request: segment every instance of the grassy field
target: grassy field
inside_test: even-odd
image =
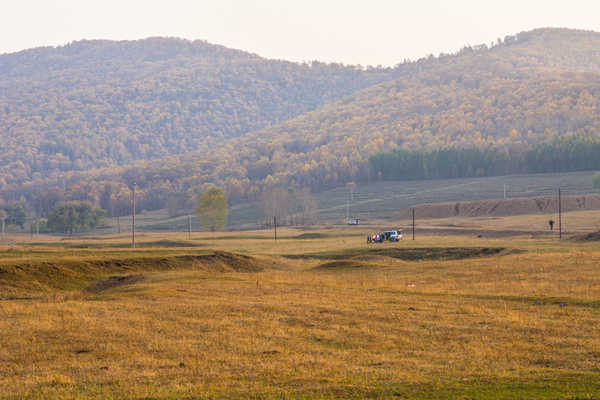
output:
[[[572,195],[594,193],[592,186],[594,171],[548,174],[536,174],[443,180],[397,181],[387,181],[358,186],[351,203],[348,203],[350,196],[347,187],[341,187],[316,194],[318,221],[333,224],[346,224],[346,211],[366,223],[392,219],[396,217],[404,210],[416,205],[426,203],[453,202],[503,198],[505,184],[507,198],[520,198],[544,196],[555,196],[557,188],[561,188],[565,196]],[[136,218],[137,230],[182,232],[188,229],[188,216],[169,217],[165,209],[139,214]],[[265,223],[261,206],[256,202],[231,206],[228,224],[229,228],[257,229]],[[116,220],[112,218],[100,233],[117,233]],[[130,217],[120,218],[122,232],[130,231]],[[193,230],[199,230],[199,224],[195,216],[192,216]]]
[[[139,233],[137,250],[127,249],[127,234],[60,240],[49,236],[21,242],[15,251],[0,252],[0,399],[136,398],[140,399],[255,398],[324,398],[506,399],[523,398],[554,399],[590,399],[600,397],[600,243],[596,242],[558,241],[554,236],[478,237],[472,235],[418,236],[417,240],[366,246],[363,229],[301,231],[284,228],[275,242],[270,231],[255,231],[192,235]],[[503,221],[479,221],[485,228],[496,229],[491,224],[510,224],[510,218]],[[454,226],[466,221],[446,221]]]

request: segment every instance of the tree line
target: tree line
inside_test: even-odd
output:
[[[60,233],[71,236],[75,233],[87,232],[102,226],[106,221],[106,210],[87,201],[62,201],[63,197],[58,195],[61,200],[52,204],[46,216],[36,218],[31,221],[30,228],[32,232],[47,233]],[[316,220],[317,201],[315,197],[307,187],[296,191],[279,187],[263,194],[261,199],[266,226],[270,225],[273,218],[277,219],[279,225],[304,225],[313,224]],[[206,190],[189,198],[185,206],[192,204],[191,208],[180,210],[179,215],[195,213],[203,229],[212,232],[224,229],[227,225],[227,220],[229,212],[229,199],[221,187],[209,186]],[[2,234],[7,226],[13,225],[23,230],[27,219],[27,214],[22,204],[11,204],[0,210],[0,219],[2,223]],[[120,203],[116,217],[131,213],[132,207],[131,196],[126,205]],[[138,209],[136,213],[145,212]],[[111,208],[110,200],[106,200]],[[110,192],[105,190],[105,194]]]
[[[521,173],[540,173],[567,172],[589,170],[600,170],[600,141],[585,137],[574,136],[566,138],[556,138],[550,141],[539,143],[521,148],[506,149],[488,146],[483,148],[473,147],[462,148],[450,147],[428,150],[412,150],[398,149],[388,152],[379,152],[369,158],[369,165],[372,172],[378,179],[393,180],[445,179],[454,178],[494,176]]]

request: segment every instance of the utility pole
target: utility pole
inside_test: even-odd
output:
[[[188,213],[188,240],[191,240],[191,217]]]
[[[133,183],[132,194],[132,248],[135,248],[135,224],[136,204],[136,183]]]
[[[412,208],[412,239],[414,242],[415,238],[415,210],[416,209]]]
[[[2,236],[3,240],[5,236],[5,222],[7,218],[6,212],[4,210],[0,210],[0,218],[2,222]]]
[[[276,216],[273,217],[274,223],[274,238],[276,242],[277,240],[277,221]]]
[[[562,216],[561,197],[561,190],[559,187],[558,192],[558,202],[559,222],[559,239],[562,239]]]
[[[506,199],[506,184],[504,184],[504,199]]]

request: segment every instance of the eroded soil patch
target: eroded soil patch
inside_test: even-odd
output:
[[[370,261],[382,256],[408,261],[433,260],[452,260],[481,257],[504,254],[509,252],[505,247],[459,247],[411,248],[396,248],[384,247],[380,248],[372,247],[371,248],[355,249],[350,249],[342,251],[284,255],[284,257],[291,259],[308,259],[331,260],[357,260]]]
[[[116,276],[112,276],[105,280],[100,281],[96,283],[85,288],[84,291],[85,292],[93,294],[97,294],[110,289],[122,286],[134,284],[142,281],[146,278],[142,275],[138,274],[136,275]]]

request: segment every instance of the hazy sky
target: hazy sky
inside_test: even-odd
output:
[[[565,27],[600,31],[600,0],[504,0],[500,1],[474,0],[362,0],[159,0],[1,0],[0,33],[0,54],[45,45],[59,45],[82,39],[137,39],[152,36],[171,36],[203,40],[256,53],[265,57],[301,61],[317,60],[369,65],[393,65],[406,58],[415,59],[430,54],[455,51],[468,44],[488,43],[500,37],[539,27]]]

